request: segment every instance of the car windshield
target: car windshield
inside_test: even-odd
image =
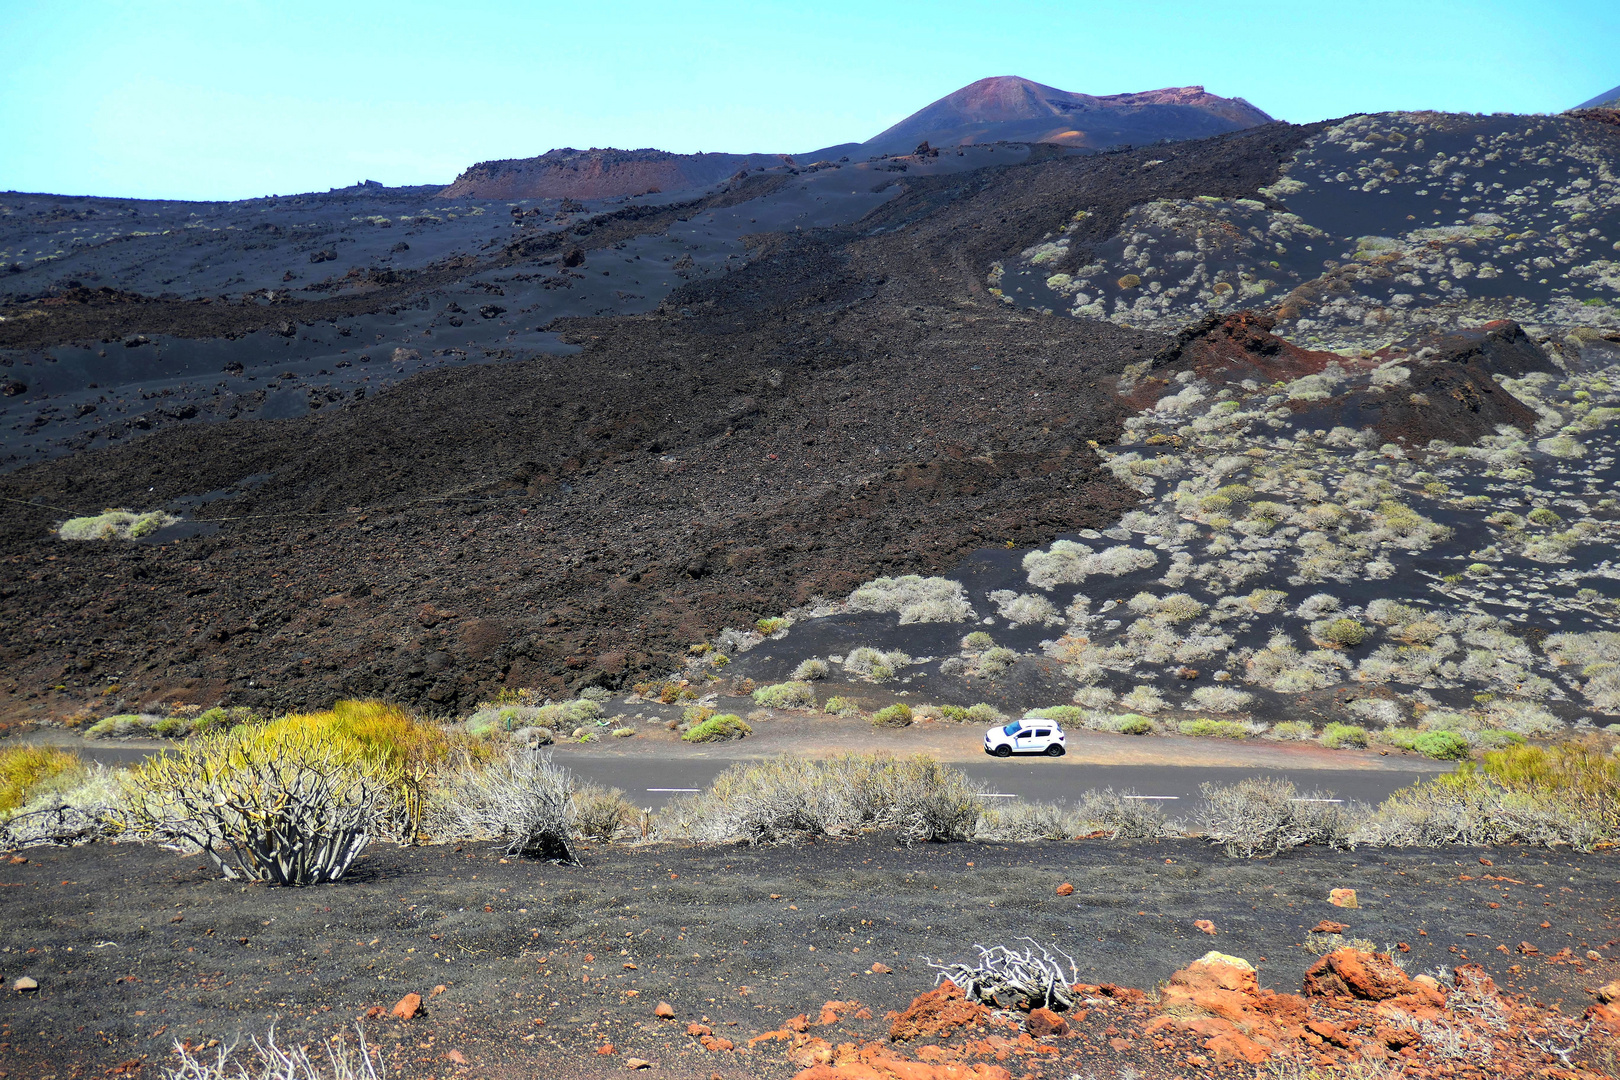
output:
[[[1017,733],[1020,727],[1020,722],[1015,721],[1005,725],[1002,729],[1004,734],[1009,735],[1013,735]]]

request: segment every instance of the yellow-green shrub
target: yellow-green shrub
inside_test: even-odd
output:
[[[5,814],[20,808],[42,787],[52,782],[62,783],[83,772],[83,766],[77,754],[52,747],[38,746],[16,746],[0,751],[0,814]]]
[[[721,714],[712,717],[694,726],[682,736],[683,741],[696,742],[717,741],[743,737],[752,733],[751,727],[736,714]]]

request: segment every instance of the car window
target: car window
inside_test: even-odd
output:
[[[1049,737],[1051,733],[1049,729],[1039,729],[1034,732],[1035,737]]]
[[[1020,723],[1015,721],[1004,726],[1002,730],[1004,734],[1011,736],[1016,734],[1020,727]]]

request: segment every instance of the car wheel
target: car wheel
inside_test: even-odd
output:
[[[1045,754],[1050,757],[1060,757],[1065,754],[1065,750],[1063,746],[1054,744],[1047,747]]]
[[[1006,745],[1002,745],[995,748],[994,755],[999,758],[1006,758],[1012,756],[1012,748]]]

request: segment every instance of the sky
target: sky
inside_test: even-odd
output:
[[[222,0],[133,3],[110,0],[0,0],[0,189],[145,198],[229,199],[320,190],[372,179],[391,185],[446,183],[477,160],[532,156],[559,146],[655,147],[672,151],[795,152],[866,138],[964,84],[990,75],[1018,75],[1067,90],[1099,94],[1198,84],[1295,122],[1392,109],[1534,112],[1562,111],[1620,83],[1620,3],[1609,0],[1449,3],[1438,0],[1296,0],[1292,3],[1124,2],[759,0],[714,2],[417,3],[413,0]]]

